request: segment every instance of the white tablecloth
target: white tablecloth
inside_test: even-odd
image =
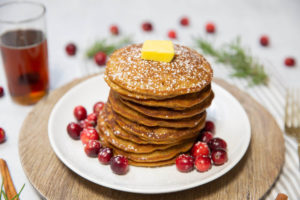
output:
[[[262,60],[265,65],[270,76],[270,82],[269,87],[262,86],[249,88],[245,81],[229,78],[229,69],[213,63],[216,77],[221,77],[233,83],[250,94],[267,108],[274,116],[281,128],[283,128],[285,86],[300,85],[300,65],[293,68],[284,67],[283,61],[286,56],[291,55],[300,61],[300,42],[298,38],[300,34],[299,20],[300,16],[300,2],[296,0],[285,1],[281,0],[264,1],[258,0],[248,0],[244,1],[236,0],[219,1],[215,0],[206,1],[194,0],[114,0],[110,1],[98,0],[67,0],[63,1],[57,0],[50,1],[38,1],[46,4],[47,12],[49,55],[51,82],[51,89],[57,88],[77,77],[101,70],[90,62],[86,62],[84,55],[85,50],[95,39],[109,36],[109,26],[113,23],[119,24],[122,34],[133,36],[135,42],[141,42],[146,39],[166,39],[168,29],[175,29],[179,35],[176,42],[191,46],[196,46],[190,36],[202,36],[219,44],[231,40],[239,35],[245,45],[249,47],[254,55]],[[7,136],[7,141],[0,145],[0,157],[7,161],[17,190],[25,183],[26,185],[21,197],[32,200],[41,198],[31,186],[22,169],[18,152],[18,134],[23,121],[32,107],[19,106],[12,102],[8,93],[2,61],[0,61],[0,85],[4,86],[6,93],[5,97],[0,99],[0,126],[5,129]],[[300,183],[300,174],[298,170],[298,159],[296,153],[296,141],[286,135],[286,154],[284,167],[279,179],[268,195],[267,193],[266,199],[275,199],[278,192],[287,193],[292,200],[300,199],[299,187]],[[79,50],[75,57],[67,57],[64,49],[66,44],[71,41],[75,42]],[[215,22],[218,32],[212,36],[205,34],[204,26],[207,21]],[[141,23],[146,20],[152,21],[155,30],[150,33],[144,33],[141,29]],[[260,46],[258,40],[261,34],[268,34],[272,44],[266,48]],[[185,15],[190,18],[191,23],[190,27],[180,27],[179,18]]]

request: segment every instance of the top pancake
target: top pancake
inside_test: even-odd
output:
[[[200,91],[212,81],[213,72],[209,64],[203,56],[194,50],[184,46],[178,45],[174,45],[175,54],[174,58],[170,63],[166,62],[152,61],[141,59],[141,52],[142,44],[138,44],[136,45],[131,45],[118,50],[111,55],[107,65],[105,73],[106,75],[106,80],[108,84],[112,83],[127,91],[148,96],[155,98],[166,98],[179,95],[197,92]]]

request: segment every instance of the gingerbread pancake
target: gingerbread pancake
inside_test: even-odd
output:
[[[200,122],[204,114],[204,113],[199,114],[189,118],[179,119],[161,119],[157,118],[149,117],[138,112],[132,109],[124,104],[110,92],[109,97],[109,101],[106,103],[111,105],[113,110],[114,111],[126,118],[146,126],[152,126],[150,127],[157,126],[163,127],[182,128],[191,128],[197,126]]]
[[[127,106],[140,113],[150,117],[164,119],[176,119],[189,118],[199,114],[205,111],[205,109],[209,107],[214,97],[214,93],[212,91],[211,94],[204,101],[190,108],[188,108],[184,110],[173,110],[168,108],[160,107],[153,107],[145,106],[125,100],[124,100],[118,95],[114,92],[112,91],[113,95],[120,100]]]
[[[142,99],[140,98],[138,99],[124,95],[120,93],[118,93],[122,99],[142,105],[153,107],[159,107],[170,108],[174,110],[183,110],[194,106],[202,102],[210,95],[211,95],[211,85],[209,85],[199,92],[183,95],[176,96],[172,98],[166,99],[157,100],[151,99]]]
[[[107,65],[105,73],[107,77],[106,80],[109,80],[118,86],[130,92],[150,96],[155,99],[164,98],[168,98],[184,94],[198,92],[211,83],[213,72],[209,64],[203,56],[196,51],[184,46],[178,45],[174,45],[175,56],[171,62],[162,62],[145,60],[141,58],[141,52],[142,44],[135,44],[120,49],[116,51],[111,55]],[[113,88],[110,84],[110,82],[107,83]]]

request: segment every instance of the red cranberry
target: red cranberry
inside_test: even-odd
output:
[[[210,152],[209,146],[206,143],[202,142],[198,141],[200,142],[195,143],[193,147],[192,146],[191,155],[195,157],[200,156],[209,156]]]
[[[0,144],[4,142],[6,139],[6,137],[4,129],[3,130],[0,126]]]
[[[93,107],[93,112],[97,114],[97,116],[102,109],[103,109],[104,105],[104,103],[100,101],[101,102],[97,102]]]
[[[94,121],[91,121],[87,119],[83,120],[82,119],[79,123],[79,125],[82,126],[80,127],[84,129],[87,128],[94,128],[96,125]]]
[[[176,165],[177,169],[181,172],[188,172],[193,170],[194,166],[194,158],[191,156],[186,154],[183,154],[179,155],[176,159]]]
[[[189,24],[189,19],[186,17],[182,17],[180,21],[180,24],[183,26],[188,26]]]
[[[210,169],[212,164],[211,163],[211,159],[209,157],[205,156],[200,156],[196,157],[195,161],[195,165],[196,169],[200,172],[204,172],[209,170]]]
[[[152,24],[149,22],[144,22],[142,25],[142,29],[147,32],[149,32],[153,30]]]
[[[87,111],[86,110],[83,106],[79,105],[81,106],[76,106],[74,110],[74,115],[75,117],[78,121],[86,119],[87,115]]]
[[[266,35],[262,35],[260,38],[260,44],[263,46],[268,46],[269,44],[269,37]]]
[[[207,23],[206,26],[206,31],[209,33],[214,33],[215,31],[215,25],[212,23]]]
[[[94,127],[97,123],[97,114],[96,113],[92,113],[87,116],[87,120],[93,123],[94,125]]]
[[[168,33],[168,37],[172,39],[176,39],[177,37],[177,35],[175,31],[174,30],[170,30]]]
[[[110,33],[113,35],[119,35],[119,30],[118,26],[114,25],[110,26]]]
[[[213,134],[212,133],[208,131],[205,131],[201,133],[199,137],[199,140],[206,143],[213,138]]]
[[[212,139],[207,143],[211,151],[215,150],[220,149],[226,150],[227,146],[227,144],[223,139],[219,138],[214,138]]]
[[[218,150],[214,150],[211,155],[212,160],[215,165],[223,165],[228,160],[227,153],[225,150],[221,149],[216,149]]]
[[[106,165],[107,163],[108,165],[110,161],[113,156],[113,150],[110,148],[107,147],[105,148],[100,149],[100,151],[98,155],[98,158],[99,162]]]
[[[94,59],[95,63],[100,66],[102,66],[106,64],[106,54],[103,52],[99,52],[95,54]]]
[[[97,132],[94,128],[86,128],[85,130],[84,128],[80,135],[80,138],[82,142],[84,145],[88,143],[89,140],[99,140],[99,136]]]
[[[128,164],[128,159],[125,157],[121,155],[117,155],[119,156],[115,156],[111,158],[110,165],[113,172],[119,175],[123,175],[127,173],[129,169]]]
[[[76,54],[76,49],[77,49],[75,45],[76,44],[70,43],[66,46],[66,48],[65,49],[68,55],[72,56]]]
[[[216,132],[215,131],[215,126],[213,122],[211,121],[206,121],[204,129],[204,131],[208,131],[212,133]]]
[[[290,67],[295,66],[296,62],[294,58],[292,57],[287,57],[284,62],[286,66]]]
[[[72,122],[70,123],[69,123],[67,127],[67,131],[70,137],[76,140],[78,140],[80,138],[80,134],[83,129],[82,128],[78,123]]]
[[[86,154],[90,157],[97,157],[99,152],[101,148],[101,145],[99,141],[95,140],[89,140],[87,144],[86,146],[85,144],[84,150]]]
[[[0,86],[0,97],[3,97],[4,95],[4,91],[3,87]]]

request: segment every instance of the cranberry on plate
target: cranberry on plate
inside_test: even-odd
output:
[[[225,150],[221,149],[217,149],[217,150],[212,151],[211,158],[214,164],[217,165],[223,165],[226,161],[227,163],[228,158],[227,157],[227,152]]]
[[[227,144],[223,139],[219,138],[214,138],[212,139],[207,143],[208,145],[212,152],[214,150],[221,149],[226,150],[227,146]]]
[[[87,115],[87,111],[86,110],[83,106],[79,105],[80,106],[76,106],[73,113],[74,113],[75,118],[79,121],[82,120],[86,119]]]
[[[202,156],[209,156],[210,152],[209,146],[206,143],[199,141],[196,143],[195,143],[191,150],[191,154],[193,157]]]
[[[76,140],[78,140],[80,138],[80,134],[83,129],[78,123],[72,122],[70,123],[69,123],[67,127],[67,131],[70,137]]]
[[[213,122],[211,121],[206,121],[204,129],[204,131],[211,131],[209,132],[214,133],[215,131],[215,126]]]
[[[181,172],[189,172],[193,170],[194,166],[194,158],[190,155],[184,154],[179,155],[176,159],[176,165],[177,169]]]
[[[86,128],[85,130],[84,128],[80,135],[80,138],[82,142],[82,144],[86,145],[89,141],[90,140],[99,140],[99,136],[97,131],[93,128]]]
[[[112,157],[110,162],[110,166],[112,170],[115,174],[122,175],[126,174],[128,172],[129,168],[128,163],[128,159],[125,157],[121,155],[117,155],[117,156]]]
[[[213,139],[213,134],[209,131],[202,131],[204,132],[200,133],[199,137],[199,141],[207,143],[209,140]]]
[[[104,105],[104,103],[100,101],[96,103],[95,103],[93,107],[93,112],[97,114],[97,116],[102,109],[103,109]]]
[[[99,141],[97,140],[89,140],[87,144],[85,145],[84,150],[86,154],[90,157],[97,157],[99,152],[101,148],[101,145]]]
[[[199,172],[203,172],[208,171],[211,167],[212,166],[210,157],[206,156],[198,156],[197,158],[196,156],[195,163],[195,167]]]
[[[87,120],[91,122],[95,125],[97,124],[97,114],[96,113],[92,113],[87,116]]]
[[[100,163],[105,164],[105,165],[110,163],[110,161],[113,156],[113,150],[110,148],[106,147],[101,149],[100,150],[100,151],[98,155],[98,159]]]

